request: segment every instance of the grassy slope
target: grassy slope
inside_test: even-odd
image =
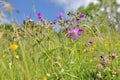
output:
[[[56,79],[61,78],[64,80],[97,80],[96,74],[100,72],[102,76],[101,80],[119,80],[120,78],[120,74],[119,76],[120,71],[119,58],[120,46],[119,41],[120,37],[118,32],[111,31],[110,33],[106,33],[105,36],[99,37],[98,36],[94,37],[91,35],[91,31],[87,33],[84,29],[84,33],[80,36],[78,40],[74,41],[68,38],[66,38],[65,33],[61,32],[56,34],[52,28],[46,28],[42,27],[44,28],[33,29],[35,30],[28,28],[22,35],[22,31],[20,37],[18,33],[19,32],[4,31],[4,34],[2,38],[0,38],[1,45],[0,48],[0,80],[40,80],[44,77],[47,77],[51,80],[58,80]],[[100,58],[101,53],[102,54],[106,55],[109,60],[107,66],[102,69],[98,69],[97,65],[103,62]],[[20,47],[15,51],[13,51],[9,49],[9,45],[13,43],[15,43]],[[118,57],[117,59],[113,60],[109,57],[112,53],[116,53]],[[90,40],[91,40],[93,41],[93,45],[89,45],[86,43]],[[20,56],[18,57],[20,58],[16,58],[16,55]],[[47,74],[50,74],[49,78]],[[115,77],[112,76],[115,75]]]

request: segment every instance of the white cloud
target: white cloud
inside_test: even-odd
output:
[[[76,11],[80,6],[84,6],[85,7],[91,2],[96,3],[94,4],[100,3],[96,0],[68,0],[70,1],[66,0],[50,0],[51,2],[58,6],[62,7],[63,8],[65,12],[72,11]]]
[[[4,13],[1,11],[0,14],[0,24],[8,23],[9,21]]]
[[[118,4],[120,4],[120,0],[116,0]]]
[[[7,22],[7,20],[5,19],[0,18],[0,24],[3,24]]]

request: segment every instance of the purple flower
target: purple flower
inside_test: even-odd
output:
[[[102,64],[105,66],[108,62],[107,60],[104,60]]]
[[[116,59],[118,56],[117,55],[113,53],[111,56],[112,59]]]
[[[81,13],[79,14],[79,18],[81,18],[81,19],[85,17],[85,15]]]
[[[28,22],[33,21],[31,18],[31,16],[27,16],[27,18]]]
[[[102,58],[100,59],[106,60],[106,56],[104,55],[99,56]]]
[[[89,40],[91,41],[88,41],[88,44],[91,45],[93,44],[93,41]]]
[[[42,14],[43,13],[39,13],[37,14],[39,19],[41,19],[43,17]]]
[[[78,33],[79,36],[82,34],[83,30],[82,28],[79,28]]]
[[[83,30],[82,28],[69,28],[69,33],[67,35],[68,38],[73,38],[71,39],[75,40],[82,34]]]
[[[60,19],[62,19],[63,14],[60,12],[60,14],[59,12],[57,17]]]
[[[57,21],[55,20],[54,19],[53,24],[57,24]]]
[[[42,15],[42,13],[38,13],[37,15],[40,20],[44,21],[44,19]]]
[[[76,26],[77,25],[77,21],[75,20],[73,20],[73,25]]]

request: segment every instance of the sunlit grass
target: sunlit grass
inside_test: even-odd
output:
[[[79,14],[69,14],[70,18],[68,21],[63,19],[62,13],[58,13],[58,18],[59,18],[57,22],[51,22],[44,19],[41,13],[38,13],[38,17],[40,21],[38,23],[33,21],[32,19],[24,21],[23,20],[23,25],[19,26],[16,24],[12,24],[8,25],[6,24],[0,25],[0,44],[1,42],[0,49],[0,80],[119,80],[120,78],[120,60],[119,56],[120,50],[120,38],[119,34],[120,34],[119,30],[117,31],[111,27],[108,26],[108,22],[103,19],[107,18],[105,14],[99,16],[95,16],[93,19],[86,15],[81,13]],[[1,1],[3,7],[2,9],[6,8],[10,13],[13,9],[12,5],[7,2],[3,3]],[[52,26],[57,24],[60,28],[60,32],[55,32],[55,27]],[[84,31],[80,31],[81,28]]]
[[[83,33],[77,40],[73,40],[69,38],[67,38],[64,32],[57,33],[51,28],[45,28],[43,27],[37,31],[35,31],[29,28],[26,31],[26,32],[21,35],[17,32],[13,33],[15,32],[3,31],[4,33],[0,39],[1,43],[0,50],[0,66],[1,66],[0,70],[1,80],[47,80],[45,79],[52,80],[62,79],[65,80],[84,80],[88,79],[90,80],[97,79],[101,78],[102,80],[107,79],[107,80],[112,79],[116,80],[120,79],[119,72],[120,72],[119,61],[119,53],[120,51],[119,38],[118,32],[110,32],[110,36],[108,33],[105,33],[105,36],[91,36],[91,32],[87,33],[85,29],[83,27],[84,31]],[[99,69],[98,65],[103,63],[100,57],[101,55],[105,55],[106,56],[108,61],[106,65],[101,69]],[[117,57],[118,58],[112,59],[110,56],[114,53]],[[89,40],[93,41],[93,44],[89,45],[88,42]],[[11,46],[12,44],[18,47],[14,47],[10,48],[10,44]]]

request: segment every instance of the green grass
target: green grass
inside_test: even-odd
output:
[[[1,32],[3,32],[2,36],[0,39],[1,46],[0,47],[0,80],[44,80],[41,78],[47,77],[48,80],[118,80],[120,79],[120,57],[119,59],[120,46],[119,42],[120,37],[118,32],[114,31],[114,30],[109,33],[109,31],[105,33],[99,33],[99,36],[97,36],[93,35],[91,31],[87,32],[85,28],[83,34],[76,40],[75,41],[71,39],[66,37],[66,34],[62,31],[59,33],[53,32],[55,31],[51,28],[43,28],[45,27],[40,28],[36,27],[38,28],[30,29],[32,28],[23,29],[22,28],[23,32],[18,32],[16,28],[12,31],[8,30],[1,30]],[[100,58],[101,54],[102,54],[106,55],[108,60],[108,64],[104,67],[101,69],[98,68],[98,64],[100,64],[104,61]],[[18,49],[14,51],[9,49],[10,44],[11,44],[14,43],[18,45]],[[111,59],[110,55],[114,54],[113,53],[117,55],[119,57],[115,59]],[[90,40],[94,41],[93,42],[92,46],[87,44],[89,40]],[[96,75],[97,73],[101,73],[101,78],[99,79]],[[16,55],[20,56],[18,57],[20,58],[16,58]],[[50,73],[50,76],[46,75]],[[104,34],[104,36],[100,35]],[[108,36],[107,38],[105,37]]]

